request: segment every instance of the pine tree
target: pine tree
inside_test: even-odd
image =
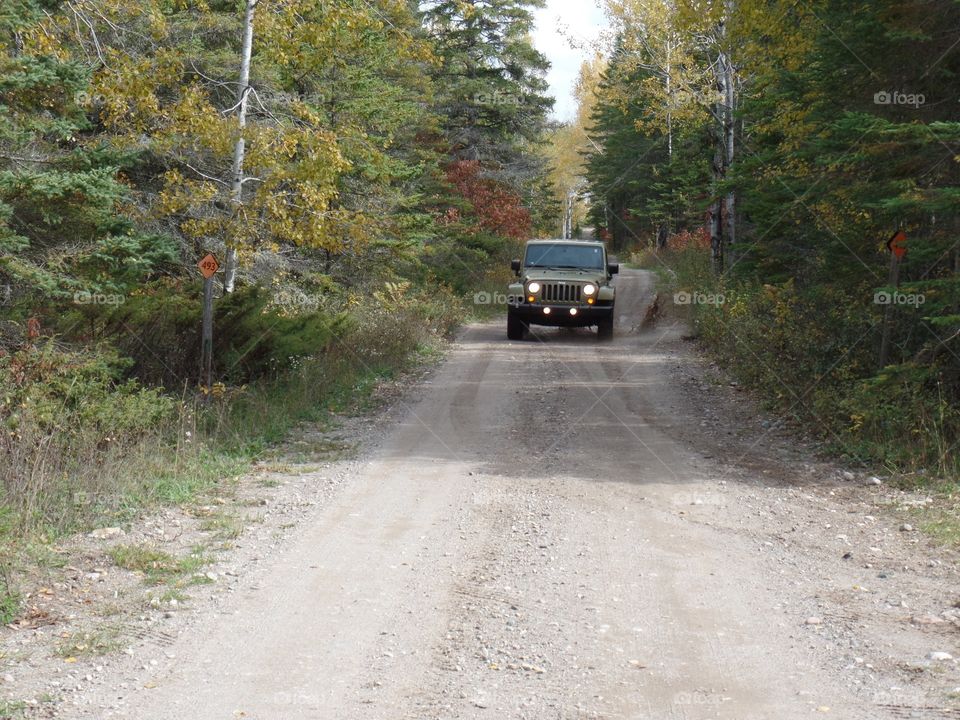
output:
[[[5,296],[18,299],[26,311],[34,311],[49,301],[70,301],[75,294],[121,293],[175,259],[175,246],[161,237],[140,232],[122,208],[129,198],[129,190],[121,179],[121,173],[129,164],[129,155],[102,147],[93,137],[94,129],[87,116],[94,98],[85,64],[62,53],[39,28],[46,18],[44,11],[57,11],[59,3],[26,0],[6,6],[0,18],[0,280]]]

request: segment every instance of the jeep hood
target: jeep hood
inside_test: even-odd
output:
[[[608,277],[603,269],[595,268],[573,269],[575,268],[563,269],[540,268],[530,267],[522,269],[524,282],[533,280],[540,281],[562,281],[591,282],[602,285]]]

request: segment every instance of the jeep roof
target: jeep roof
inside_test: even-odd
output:
[[[599,240],[582,240],[574,239],[570,240],[564,239],[538,239],[527,241],[526,245],[539,244],[562,244],[585,245],[603,245],[603,242]]]

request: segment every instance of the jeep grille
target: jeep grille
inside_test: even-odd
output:
[[[542,298],[544,302],[581,302],[582,284],[566,283],[551,283],[542,283]]]

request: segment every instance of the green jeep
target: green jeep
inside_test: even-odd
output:
[[[535,240],[527,242],[524,260],[512,260],[512,268],[519,280],[509,286],[507,334],[510,340],[523,340],[531,324],[572,327],[597,326],[599,339],[609,339],[613,336],[615,288],[610,284],[613,275],[618,273],[620,265],[608,262],[605,246],[599,241]]]

